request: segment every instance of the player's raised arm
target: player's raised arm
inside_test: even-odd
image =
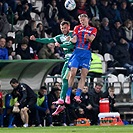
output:
[[[56,42],[54,38],[35,38],[35,36],[33,34],[31,37],[30,35],[30,40],[35,41],[41,43],[45,44],[43,45],[50,43],[55,43]]]

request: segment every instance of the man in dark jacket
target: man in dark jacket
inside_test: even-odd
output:
[[[13,88],[13,90],[11,94],[12,94],[13,98],[16,98],[14,97],[18,98],[18,102],[15,103],[15,106],[19,106],[20,110],[20,112],[21,118],[24,124],[23,126],[26,127],[28,127],[29,121],[29,116],[28,112],[31,112],[34,108],[35,110],[35,106],[37,99],[36,94],[34,92],[28,85],[23,83],[19,83],[17,79],[13,78],[12,80],[11,78],[10,84]]]
[[[98,83],[100,82],[96,83],[95,87],[93,88],[95,89],[90,90],[89,93],[89,102],[90,104],[86,107],[88,110],[89,116],[91,121],[91,125],[97,125],[98,124],[98,120],[99,108],[99,101],[101,97],[102,99],[103,94],[101,90],[103,86],[102,83]]]

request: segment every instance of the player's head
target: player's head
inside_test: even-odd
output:
[[[67,21],[62,21],[60,24],[60,29],[63,34],[66,35],[69,33],[70,27],[70,23]]]
[[[89,23],[89,19],[87,14],[80,14],[78,17],[80,23],[83,27],[87,27]]]

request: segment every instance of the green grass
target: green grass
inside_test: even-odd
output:
[[[41,127],[43,128],[37,127],[21,128],[0,128],[0,133],[133,133],[133,125],[130,125],[126,126],[97,126],[81,127],[75,127],[77,126],[69,127],[71,126],[65,127],[61,126],[59,127],[55,126],[57,127]]]

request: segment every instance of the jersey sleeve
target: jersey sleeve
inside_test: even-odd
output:
[[[75,26],[73,32],[73,36],[77,35],[78,33],[78,26]]]
[[[96,36],[97,32],[97,30],[98,29],[94,28],[91,33],[91,35],[92,35]]]
[[[36,38],[36,42],[43,43],[44,45],[50,43],[55,43],[55,40],[52,38]]]

